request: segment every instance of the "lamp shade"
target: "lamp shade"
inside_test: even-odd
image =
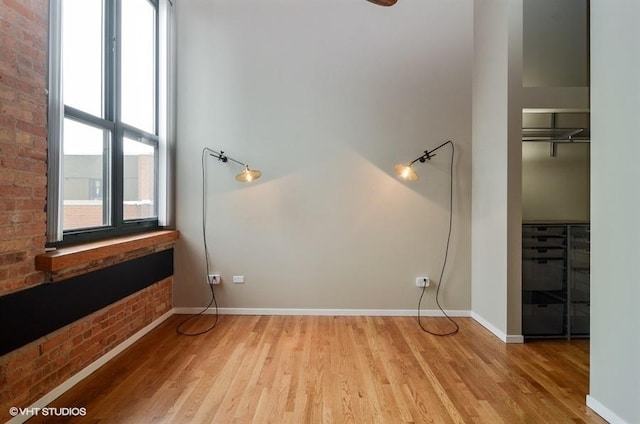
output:
[[[402,179],[408,181],[415,181],[418,179],[418,175],[416,173],[413,169],[412,165],[401,164],[397,164],[394,168],[397,175]]]
[[[257,170],[252,170],[247,166],[245,166],[244,170],[240,173],[236,175],[235,179],[240,182],[251,182],[258,179],[262,175],[261,171]]]
[[[398,1],[396,0],[367,0],[370,1],[370,2],[380,6],[392,6]]]

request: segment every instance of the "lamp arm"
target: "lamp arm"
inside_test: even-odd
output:
[[[235,163],[244,167],[247,167],[248,165],[230,157],[224,154],[223,150],[219,152],[205,147],[204,150],[211,156],[216,158],[221,161],[226,163],[226,162],[230,161]]]
[[[452,140],[448,140],[431,150],[425,150],[423,155],[417,158],[410,163],[410,165],[412,165],[416,162],[421,161],[419,162],[423,163],[427,160],[429,160],[434,156],[436,155],[432,153],[448,144],[452,144]]]

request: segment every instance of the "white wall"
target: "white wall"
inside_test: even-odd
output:
[[[588,18],[589,14],[589,0],[523,0],[523,15],[522,30],[523,34],[522,51],[523,70],[522,75],[522,108],[538,109],[589,112],[589,58],[588,54],[589,44]]]
[[[580,87],[589,85],[588,46],[588,0],[524,0],[523,29],[523,86],[528,87]]]
[[[208,302],[201,229],[201,149],[206,146],[224,152],[263,171],[263,178],[251,185],[238,185],[232,176],[240,170],[208,158],[207,216],[208,240],[214,271],[222,273],[224,282],[216,293],[221,307],[233,308],[301,308],[415,310],[419,293],[414,278],[425,273],[437,281],[444,252],[448,215],[448,149],[442,149],[430,163],[416,165],[422,179],[412,184],[401,183],[392,175],[395,162],[410,160],[450,138],[456,146],[453,240],[440,301],[447,310],[469,310],[471,305],[470,270],[470,229],[472,0],[403,0],[391,8],[378,7],[364,0],[182,0],[177,2],[178,110],[176,212],[181,238],[176,250],[175,303],[176,307],[205,306]],[[435,310],[432,287],[423,306]],[[232,275],[245,275],[245,285],[231,284]]]
[[[640,206],[640,193],[638,189],[640,146],[638,139],[640,132],[640,52],[637,45],[640,38],[640,2],[616,0],[591,0],[592,157],[591,174],[591,235],[591,333],[589,405],[611,422],[640,423],[640,322],[638,265],[640,261],[640,233],[637,229]]]
[[[519,96],[522,86],[522,64],[521,59],[522,37],[522,2],[517,0],[477,0],[474,4],[473,148],[472,190],[473,194],[472,221],[472,309],[475,317],[504,340],[510,340],[510,336],[520,336],[521,332],[521,149],[520,137],[522,124]]]
[[[523,221],[550,221],[569,222],[590,221],[590,145],[586,143],[572,143],[556,144],[556,157],[550,155],[550,144],[546,142],[524,142],[523,146],[522,163],[522,211]]]

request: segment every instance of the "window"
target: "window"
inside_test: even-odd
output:
[[[167,8],[164,0],[52,0],[50,4],[49,139],[49,165],[48,240],[50,244],[67,244],[158,228],[159,200],[159,187],[163,186],[158,176],[166,174],[160,171],[161,141],[159,100],[163,94],[160,87],[160,4]]]

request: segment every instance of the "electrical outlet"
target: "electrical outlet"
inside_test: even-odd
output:
[[[233,283],[236,284],[243,284],[245,283],[244,276],[233,276]]]
[[[208,276],[208,280],[209,284],[213,284],[216,285],[221,283],[221,275],[219,274],[209,274]]]
[[[430,281],[429,277],[423,276],[425,277],[417,277],[416,280],[416,286],[421,288],[424,287],[429,287],[430,283]]]

